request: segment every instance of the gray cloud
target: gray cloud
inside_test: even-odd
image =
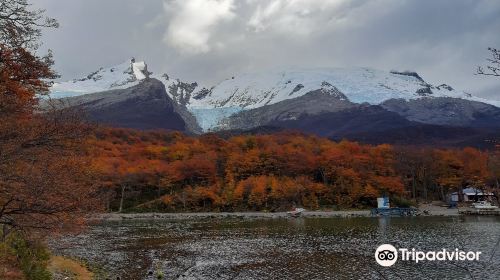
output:
[[[49,0],[36,0],[36,6],[47,9],[47,13],[60,21],[61,29],[45,32],[45,47],[54,50],[58,70],[66,80],[92,71],[98,67],[117,64],[133,56],[146,60],[153,71],[166,73],[185,80],[199,81],[209,85],[242,72],[263,70],[269,68],[293,66],[313,67],[318,66],[364,66],[388,70],[396,69],[417,71],[426,79],[434,83],[444,82],[477,95],[500,100],[500,79],[474,76],[476,66],[486,62],[488,46],[500,47],[500,2],[491,0],[408,0],[404,1],[376,0],[252,0],[77,0],[71,1]]]
[[[164,41],[179,51],[193,54],[209,52],[213,47],[209,42],[212,36],[213,30],[216,26],[222,22],[230,22],[236,15],[234,12],[234,0],[177,0],[175,1],[164,2],[164,9],[167,16],[168,27],[164,37]],[[219,46],[223,47],[224,42],[218,42]]]

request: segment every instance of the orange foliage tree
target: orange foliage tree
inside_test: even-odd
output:
[[[40,12],[31,12],[26,10],[27,1],[3,1],[1,5],[0,20],[2,24],[0,31],[0,214],[0,222],[3,226],[3,235],[7,236],[10,231],[18,229],[27,232],[63,230],[68,229],[82,222],[81,217],[95,208],[94,185],[87,167],[87,159],[85,155],[85,139],[91,132],[90,127],[80,120],[77,114],[68,110],[59,110],[47,104],[42,106],[39,98],[47,92],[48,86],[46,80],[56,77],[51,69],[52,61],[50,56],[42,57],[35,56],[32,52],[39,32],[38,27],[45,24],[36,25],[36,21],[41,18]],[[22,21],[28,25],[17,28]]]
[[[123,198],[120,187],[126,179],[131,191],[124,208],[156,207],[155,210],[183,211],[216,210],[221,211],[248,210],[284,210],[294,206],[302,206],[312,209],[335,206],[346,207],[373,206],[379,195],[401,196],[405,195],[405,187],[400,175],[396,171],[395,153],[390,145],[371,146],[345,141],[338,143],[322,138],[287,132],[270,135],[245,135],[224,139],[212,134],[195,137],[185,136],[177,132],[139,131],[124,129],[101,129],[92,143],[94,148],[93,157],[94,167],[100,171],[103,181],[115,194],[113,210],[119,210],[119,202]]]

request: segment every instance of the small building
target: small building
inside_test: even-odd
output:
[[[494,194],[492,193],[487,192],[483,192],[482,190],[475,188],[470,187],[468,188],[463,189],[463,201],[466,202],[472,202],[477,201],[488,200],[492,199]],[[451,195],[451,202],[459,202],[459,193],[454,191]]]
[[[384,197],[377,198],[378,209],[379,208],[383,208],[385,209],[390,208],[389,198],[384,196]]]

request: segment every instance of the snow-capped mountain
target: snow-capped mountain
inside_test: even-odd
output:
[[[96,71],[89,74],[82,78],[69,81],[54,83],[51,89],[51,98],[59,98],[70,97],[116,89],[125,89],[136,85],[141,81],[150,76],[145,62],[136,62],[134,58],[125,62],[115,66],[106,68],[102,67]]]
[[[476,97],[462,91],[456,90],[445,84],[435,86],[427,83],[415,72],[399,72],[393,71],[389,72],[366,68],[316,68],[314,69],[292,69],[246,74],[223,81],[202,95],[194,93],[186,105],[199,121],[201,126],[205,130],[224,128],[223,123],[224,119],[238,112],[261,107],[300,97],[319,89],[328,92],[334,90],[341,92],[347,100],[357,104],[367,103],[373,105],[377,105],[392,99],[401,99],[409,101],[414,99],[444,97],[457,98],[493,104],[500,107],[500,102],[491,101]]]
[[[166,93],[178,106],[184,108],[194,116],[197,124],[204,132],[228,129],[247,129],[271,123],[296,120],[304,115],[315,115],[332,112],[372,105],[379,106],[390,112],[394,112],[408,120],[431,124],[463,126],[486,122],[475,120],[488,115],[487,122],[499,119],[500,102],[483,99],[453,88],[445,84],[431,85],[415,72],[384,71],[367,68],[320,68],[304,69],[294,68],[239,75],[223,81],[209,89],[200,87],[196,82],[188,83],[170,77],[166,74],[155,74],[148,72],[146,63],[132,60],[110,68],[102,68],[82,79],[53,84],[51,95],[55,98],[68,97],[112,90],[129,88],[148,78],[157,79],[165,85]]]
[[[409,100],[424,97],[448,97],[459,98],[484,102],[488,101],[454,89],[447,85],[434,86],[427,83],[415,72],[389,72],[367,68],[315,68],[313,69],[290,69],[278,71],[263,72],[252,74],[246,74],[223,81],[213,88],[210,94],[202,98],[191,100],[190,106],[205,108],[236,107],[247,109],[251,109],[298,97],[318,89],[335,87],[347,97],[351,102],[360,103],[379,104],[390,99],[402,99]]]

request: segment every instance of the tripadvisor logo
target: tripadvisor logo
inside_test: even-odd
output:
[[[378,247],[375,253],[375,259],[378,264],[385,267],[389,267],[393,265],[397,262],[398,258],[402,261],[412,261],[416,263],[423,261],[478,261],[481,252],[468,251],[468,252],[457,249],[453,250],[449,250],[443,249],[439,251],[427,251],[427,252],[415,250],[414,248],[410,250],[405,248],[396,249],[393,245],[387,244],[383,244]]]
[[[397,249],[393,246],[389,244],[383,244],[378,247],[375,253],[375,258],[378,264],[382,266],[387,267],[394,265],[397,261],[398,255]]]

